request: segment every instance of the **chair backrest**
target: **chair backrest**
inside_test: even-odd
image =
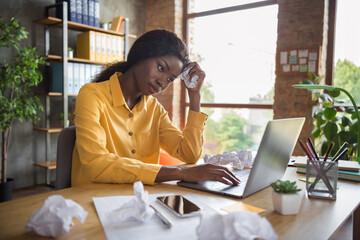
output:
[[[72,158],[73,150],[75,142],[76,136],[75,126],[70,126],[63,129],[60,133],[58,138],[57,149],[56,175],[55,189],[57,190],[65,188],[71,187],[71,178]]]

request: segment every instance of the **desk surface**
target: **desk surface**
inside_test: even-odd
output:
[[[259,215],[266,217],[269,220],[280,239],[329,239],[345,221],[350,216],[355,213],[354,217],[356,224],[358,224],[360,212],[360,198],[359,183],[346,181],[340,181],[340,186],[337,193],[337,201],[304,198],[301,206],[300,213],[296,215],[284,216],[277,213],[273,210],[270,187],[260,191],[244,199],[240,200],[248,204],[265,209],[267,210]],[[25,232],[25,226],[33,211],[40,208],[46,198],[51,195],[56,194],[60,194],[65,198],[71,199],[83,206],[89,214],[84,224],[81,224],[75,217],[73,220],[75,224],[67,235],[62,236],[60,239],[106,239],[105,234],[96,212],[92,197],[99,197],[123,195],[133,195],[133,191],[132,184],[90,184],[37,195],[2,203],[0,203],[0,239],[39,239],[39,236],[31,232]],[[221,205],[222,200],[230,199],[234,200],[233,198],[223,197],[216,195],[179,187],[172,182],[144,187],[151,194],[158,193],[169,194],[173,193],[184,194],[195,194],[212,204],[211,207],[216,208],[217,201]],[[295,168],[288,168],[283,179],[296,180],[305,176],[297,174]],[[298,181],[298,186],[305,189],[305,183]],[[359,234],[359,229],[357,229],[355,234]]]

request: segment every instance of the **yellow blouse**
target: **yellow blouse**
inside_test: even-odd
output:
[[[172,125],[167,112],[159,102],[153,96],[142,96],[141,100],[130,110],[125,102],[116,72],[108,81],[97,83],[88,83],[81,88],[77,97],[75,111],[76,141],[73,153],[72,164],[72,186],[91,182],[112,183],[132,183],[136,181],[141,181],[145,184],[153,184],[160,168],[159,161],[160,147],[170,154],[186,163],[193,163],[197,161],[201,154],[203,142],[202,136],[207,115],[202,113],[198,113],[190,110],[188,116],[187,123],[182,132]]]

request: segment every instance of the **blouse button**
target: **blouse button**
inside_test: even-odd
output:
[[[133,132],[129,132],[129,135],[132,136],[133,134]]]
[[[134,149],[131,151],[134,155],[136,152],[136,150]]]
[[[133,114],[131,112],[129,115],[129,118],[133,117]]]

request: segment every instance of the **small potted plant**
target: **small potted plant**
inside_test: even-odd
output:
[[[109,30],[110,28],[109,27],[109,23],[103,20],[100,20],[99,23],[100,23],[100,27],[104,29],[105,30]]]
[[[74,49],[70,47],[68,47],[68,58],[73,58],[74,54]]]
[[[290,182],[289,180],[284,181],[280,180],[277,180],[277,181],[271,184],[272,190],[273,188],[272,194],[272,198],[273,204],[275,211],[283,215],[290,215],[297,214],[299,211],[303,196],[304,192],[297,188],[295,180],[294,182]]]

